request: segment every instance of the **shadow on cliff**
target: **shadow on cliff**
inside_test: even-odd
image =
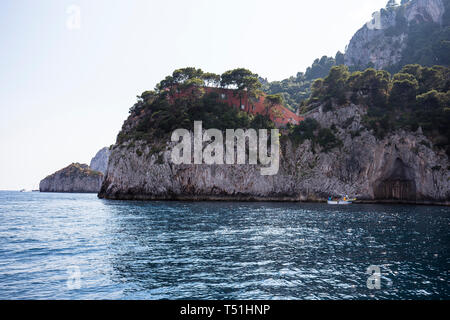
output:
[[[400,158],[396,158],[395,160],[386,166],[382,172],[381,177],[374,184],[374,196],[376,200],[392,200],[411,201],[415,201],[417,197],[416,192],[416,186],[413,169],[407,166]]]

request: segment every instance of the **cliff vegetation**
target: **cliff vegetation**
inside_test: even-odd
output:
[[[303,104],[302,111],[306,112],[320,105],[327,111],[349,103],[367,106],[367,113],[363,121],[367,128],[371,129],[378,138],[382,138],[387,134],[399,129],[403,129],[414,132],[420,128],[431,140],[435,146],[443,148],[450,156],[450,68],[441,66],[425,67],[418,65],[407,65],[401,69],[399,73],[392,76],[386,71],[379,71],[369,68],[362,72],[358,71],[350,73],[346,66],[337,66],[332,68],[328,76],[323,79],[318,79],[313,83],[311,97]]]

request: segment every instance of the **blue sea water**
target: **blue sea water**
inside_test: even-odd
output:
[[[177,202],[141,202],[100,200],[94,194],[64,194],[0,192],[0,299],[269,299],[449,299],[450,241],[450,208],[435,206],[368,205],[330,206],[323,204],[288,203]],[[378,266],[381,272],[380,289],[368,289],[368,266]]]

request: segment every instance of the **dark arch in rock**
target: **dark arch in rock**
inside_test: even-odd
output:
[[[412,201],[416,200],[416,185],[412,168],[408,167],[399,157],[384,169],[381,178],[375,183],[374,190],[374,195],[376,200],[405,200]]]

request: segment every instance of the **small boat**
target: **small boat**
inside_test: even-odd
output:
[[[355,198],[351,199],[346,196],[340,199],[333,200],[332,197],[329,197],[327,203],[333,205],[343,205],[352,204],[353,201],[357,199]]]
[[[330,204],[335,205],[339,205],[352,204],[352,201],[338,200],[328,200],[327,203]]]

